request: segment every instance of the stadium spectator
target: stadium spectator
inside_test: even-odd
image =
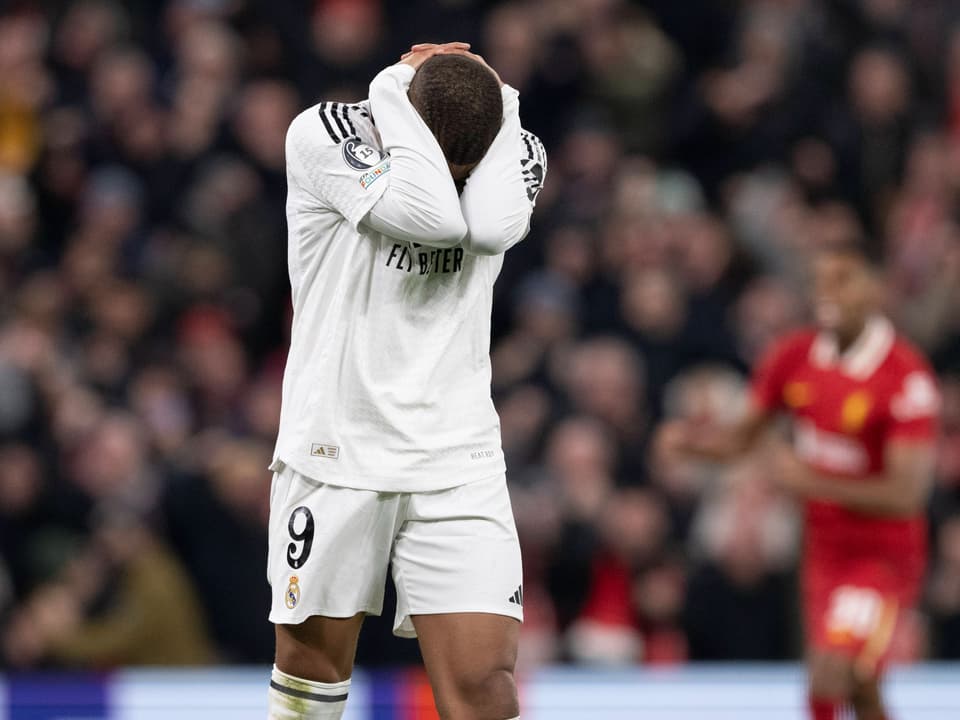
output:
[[[216,657],[208,638],[195,593],[176,558],[170,554],[134,514],[113,508],[100,516],[89,546],[72,556],[56,579],[37,588],[14,614],[4,641],[5,657],[15,668],[29,667],[39,662],[74,667],[107,668],[126,665],[194,665],[211,663]]]

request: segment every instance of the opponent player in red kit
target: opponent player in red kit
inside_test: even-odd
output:
[[[857,242],[819,248],[813,262],[813,298],[817,327],[796,332],[775,343],[754,373],[747,415],[732,428],[706,427],[679,420],[664,425],[662,440],[672,450],[715,459],[730,459],[754,445],[770,421],[782,412],[793,417],[793,448],[777,448],[777,482],[803,500],[805,508],[805,535],[802,566],[802,590],[808,652],[810,713],[813,720],[834,720],[851,705],[859,720],[889,720],[878,685],[896,623],[918,598],[927,560],[924,512],[934,463],[939,397],[933,377],[923,357],[895,332],[890,322],[880,314],[880,282],[868,256]]]

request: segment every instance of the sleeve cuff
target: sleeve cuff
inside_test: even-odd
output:
[[[416,69],[409,65],[401,62],[402,63],[397,63],[387,68],[387,72],[394,74],[406,84],[410,83],[416,73]]]
[[[503,106],[503,114],[504,118],[519,112],[519,92],[515,89],[508,85],[504,84],[501,89],[501,93]]]

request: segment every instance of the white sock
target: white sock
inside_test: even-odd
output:
[[[350,680],[332,684],[316,682],[295,677],[282,672],[274,666],[272,672],[269,691],[268,720],[340,720],[344,710],[350,686]]]

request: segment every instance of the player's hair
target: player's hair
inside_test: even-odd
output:
[[[470,165],[480,161],[498,133],[502,119],[502,98],[499,84],[490,70],[478,62],[462,55],[452,54],[439,54],[428,59],[422,64],[412,80],[408,93],[410,100],[436,138],[448,162],[457,165]]]

